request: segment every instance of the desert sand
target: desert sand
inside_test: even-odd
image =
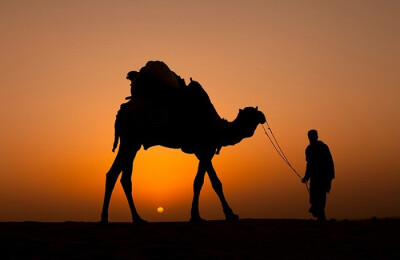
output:
[[[400,219],[382,219],[330,221],[323,223],[312,220],[278,219],[244,219],[235,222],[215,221],[199,224],[180,222],[150,223],[143,225],[137,225],[129,223],[111,223],[106,226],[91,222],[65,222],[55,223],[33,222],[0,222],[0,237],[1,259],[150,259],[159,258],[204,259],[226,258],[253,259],[393,259],[400,259]]]

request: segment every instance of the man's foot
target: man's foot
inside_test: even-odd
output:
[[[309,212],[314,216],[312,217],[317,217],[318,215],[317,209],[316,211],[315,209],[312,205],[309,210]]]

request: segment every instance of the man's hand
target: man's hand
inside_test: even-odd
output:
[[[302,180],[301,179],[302,183],[307,183],[308,179],[306,179],[305,176]]]

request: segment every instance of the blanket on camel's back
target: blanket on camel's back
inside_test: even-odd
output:
[[[145,149],[155,145],[162,145],[173,148],[185,148],[187,152],[191,152],[189,148],[200,145],[214,145],[219,143],[218,139],[221,134],[222,125],[225,121],[221,119],[210,100],[207,94],[198,82],[192,80],[187,86],[183,79],[174,72],[170,70],[166,64],[160,61],[149,61],[140,71],[132,87],[132,97],[130,101],[121,105],[121,109],[118,112],[115,124],[115,131],[116,137],[129,138],[141,143]]]

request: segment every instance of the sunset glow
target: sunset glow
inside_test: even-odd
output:
[[[222,118],[233,120],[241,107],[256,106],[264,112],[286,155],[299,173],[304,175],[308,129],[318,129],[321,139],[329,145],[335,162],[336,176],[327,204],[327,216],[334,218],[360,218],[400,216],[400,101],[400,39],[399,35],[400,5],[397,1],[192,1],[43,1],[0,1],[1,58],[0,67],[0,127],[1,157],[0,221],[36,220],[41,221],[99,221],[103,199],[105,176],[115,157],[112,148],[116,112],[129,94],[129,82],[125,78],[127,71],[140,69],[149,60],[162,60],[188,83],[190,77],[202,84]],[[236,213],[243,218],[309,218],[307,189],[275,152],[259,125],[254,136],[234,146],[225,147],[213,159],[214,166],[223,185],[225,196]],[[198,162],[195,156],[157,146],[145,151],[141,148],[135,160],[132,178],[134,203],[145,220],[184,221],[189,219],[194,180]],[[223,219],[223,211],[207,176],[200,197],[200,213],[206,219]],[[118,181],[110,203],[110,221],[130,221],[130,212],[121,186]],[[168,210],[159,215],[159,205]]]

